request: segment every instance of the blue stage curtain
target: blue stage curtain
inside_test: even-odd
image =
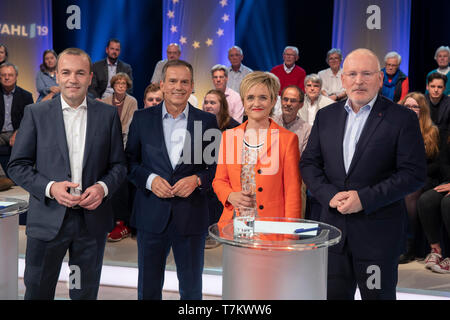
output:
[[[334,0],[334,6],[333,33],[333,47],[341,49],[344,57],[354,49],[363,47],[370,49],[376,53],[380,60],[383,68],[384,66],[384,56],[391,51],[397,51],[402,57],[400,69],[408,75],[409,59],[411,0],[392,0],[388,1],[382,0]]]

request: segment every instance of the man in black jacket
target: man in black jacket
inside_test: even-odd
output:
[[[33,98],[31,93],[16,85],[18,74],[18,68],[13,64],[9,62],[5,62],[0,67],[0,126],[1,130],[0,135],[0,148],[4,149],[2,154],[9,154],[10,148],[14,145],[16,134],[22,120],[25,106],[33,103]],[[5,176],[3,169],[6,165],[8,158],[2,157],[0,164],[0,190],[5,190],[12,186],[13,182]]]
[[[123,72],[127,74],[133,81],[132,73],[132,69],[130,65],[118,59],[120,54],[121,48],[120,41],[116,39],[110,39],[105,49],[107,56],[105,59],[98,61],[93,64],[93,77],[91,86],[89,88],[89,93],[93,95],[94,98],[102,99],[112,94],[114,90],[110,85],[110,81],[113,76],[118,73]],[[130,94],[132,93],[132,87],[126,91]]]

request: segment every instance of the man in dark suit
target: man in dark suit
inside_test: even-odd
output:
[[[417,190],[424,184],[426,175],[426,166],[424,146],[417,117],[413,112],[377,94],[382,84],[383,78],[378,59],[374,53],[366,49],[357,49],[348,55],[343,66],[342,82],[349,99],[321,109],[317,114],[306,149],[303,153],[300,166],[305,183],[321,204],[320,220],[337,227],[342,231],[342,239],[340,243],[329,250],[328,271],[328,299],[353,299],[358,285],[362,299],[395,299],[398,274],[398,258],[404,248],[406,213],[403,197]]]
[[[6,62],[0,66],[0,84],[1,82],[0,91],[1,95],[0,100],[0,126],[2,130],[0,134],[0,145],[8,145],[12,146],[14,143],[16,133],[19,128],[23,115],[25,106],[33,103],[33,98],[31,93],[23,89],[16,84],[18,76],[18,70],[16,66],[10,62]]]
[[[0,67],[0,126],[1,130],[0,135],[0,146],[2,149],[2,154],[8,155],[12,146],[14,145],[16,134],[22,120],[25,106],[33,103],[33,98],[31,93],[17,86],[18,70],[16,66],[9,62],[5,62]],[[0,180],[0,190],[5,190],[15,184],[10,179],[5,176],[5,171],[8,160],[8,156],[1,157]]]
[[[440,139],[440,143],[446,142],[448,130],[450,122],[450,97],[445,95],[444,93],[446,86],[447,80],[448,82],[447,76],[437,72],[430,74],[427,79],[427,92],[425,95],[430,108],[430,115],[432,120],[434,124],[438,126],[439,130]]]
[[[89,92],[96,98],[103,99],[113,93],[114,91],[110,84],[111,78],[118,73],[122,72],[125,73],[133,80],[132,69],[130,65],[120,60],[119,59],[121,48],[120,41],[116,39],[109,40],[105,50],[107,55],[105,59],[95,62],[93,66],[93,77],[92,82],[89,88]],[[127,90],[127,94],[132,94],[132,87]]]
[[[13,180],[30,193],[30,200],[26,227],[27,241],[24,280],[26,288],[25,299],[53,299],[62,261],[69,249],[69,265],[73,273],[69,291],[71,299],[93,299],[97,297],[102,263],[107,234],[113,227],[113,219],[110,198],[126,177],[126,169],[120,122],[117,111],[110,106],[86,97],[88,88],[92,78],[90,57],[83,51],[72,47],[59,54],[57,65],[57,81],[61,89],[61,97],[29,106],[27,106],[8,167],[8,172]]]
[[[215,172],[215,162],[213,157],[209,159],[203,155],[207,144],[202,138],[207,129],[217,129],[208,132],[217,134],[215,142],[218,148],[220,136],[215,116],[195,108],[187,103],[193,88],[193,70],[190,64],[181,60],[174,60],[166,63],[163,69],[160,87],[164,94],[164,102],[154,107],[136,111],[130,127],[126,151],[129,167],[129,179],[137,187],[132,216],[132,223],[137,229],[138,257],[139,274],[138,283],[138,299],[161,299],[166,259],[171,247],[175,258],[181,299],[202,299],[202,278],[205,238],[209,224],[206,191],[210,188]]]

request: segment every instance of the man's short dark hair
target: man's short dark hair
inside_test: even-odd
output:
[[[67,55],[71,55],[84,56],[88,59],[89,63],[89,72],[91,73],[93,69],[91,57],[83,50],[78,48],[68,48],[66,49],[58,55],[57,60],[57,69],[58,71],[59,62],[62,56]]]
[[[106,47],[108,48],[111,42],[114,42],[120,44],[120,40],[115,38],[113,38],[109,40]]]
[[[194,81],[193,68],[191,64],[183,60],[170,60],[172,61],[168,61],[164,66],[162,70],[162,78],[161,78],[163,82],[165,81],[166,73],[168,68],[171,67],[183,66],[188,68],[191,74],[191,82],[193,82]]]
[[[434,72],[430,74],[427,79],[427,83],[429,83],[436,79],[440,79],[443,80],[444,84],[445,87],[448,79],[447,76],[442,74],[438,72]]]
[[[304,94],[303,92],[298,86],[294,85],[290,85],[286,87],[281,91],[280,97],[283,97],[284,94],[287,89],[293,89],[297,90],[297,91],[299,95],[299,102],[302,103],[304,102]]]

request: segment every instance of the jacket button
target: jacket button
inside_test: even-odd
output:
[[[264,207],[265,206],[261,205],[260,204],[259,209],[263,210],[261,209],[264,209]]]
[[[262,192],[263,190],[262,186],[261,188],[260,186],[258,189],[259,192]]]

